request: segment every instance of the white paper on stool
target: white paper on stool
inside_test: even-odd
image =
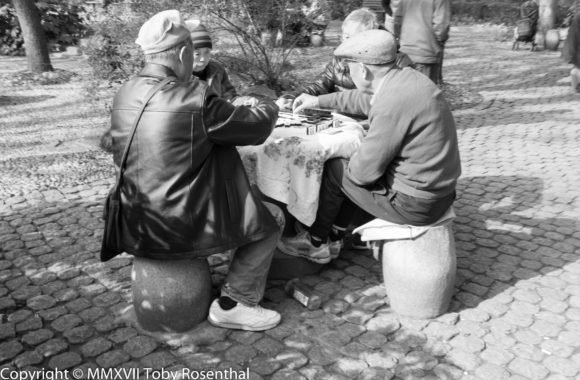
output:
[[[442,225],[456,217],[453,207],[450,207],[446,213],[437,221],[431,225],[423,226],[403,225],[390,222],[380,219],[375,219],[354,229],[352,233],[357,233],[361,235],[361,241],[386,240],[391,240],[414,239],[420,236],[429,230],[430,228]]]

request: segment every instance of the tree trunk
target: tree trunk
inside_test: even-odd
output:
[[[539,20],[538,31],[544,32],[551,29],[554,29],[557,14],[558,4],[558,0],[539,0]]]
[[[12,0],[23,35],[25,48],[28,64],[28,69],[33,72],[44,72],[53,70],[50,60],[45,34],[41,24],[40,16],[37,8],[33,0]]]

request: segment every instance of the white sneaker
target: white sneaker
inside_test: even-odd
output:
[[[220,307],[217,298],[211,304],[208,317],[208,321],[214,326],[231,329],[237,329],[251,331],[262,331],[270,329],[278,325],[281,319],[281,315],[276,311],[263,308],[260,306],[250,307],[238,302],[236,306],[229,310],[225,310]]]

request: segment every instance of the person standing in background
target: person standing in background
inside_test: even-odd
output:
[[[580,7],[575,9],[575,14],[570,25],[566,41],[562,53],[563,57],[567,63],[571,63],[573,66],[570,73],[572,91],[580,94]]]
[[[415,69],[428,76],[435,84],[442,85],[442,79],[440,74],[443,62],[443,52],[445,44],[449,36],[451,13],[450,0],[392,0],[390,5],[393,12],[395,31],[395,35],[399,42],[401,51],[409,56],[415,65]]]

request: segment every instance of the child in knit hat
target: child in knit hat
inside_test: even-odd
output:
[[[211,55],[213,47],[210,35],[206,27],[197,20],[187,20],[185,23],[190,32],[191,39],[193,44],[194,50],[193,56],[194,60],[192,71],[193,76],[207,82],[209,86],[221,97],[231,101],[238,96],[236,90],[230,81],[227,72],[223,66],[216,61],[211,59]]]

